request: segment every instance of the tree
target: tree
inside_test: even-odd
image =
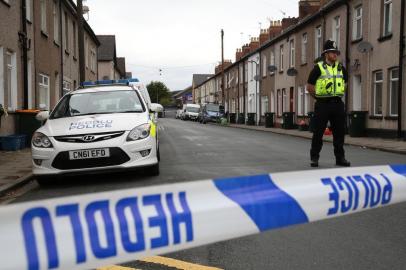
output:
[[[171,96],[170,91],[164,83],[157,81],[151,81],[146,87],[151,98],[151,102],[155,103],[159,103],[164,106],[169,105],[171,102]]]

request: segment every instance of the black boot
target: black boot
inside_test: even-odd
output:
[[[344,158],[340,158],[336,159],[336,164],[337,166],[350,167],[351,165],[351,163]]]
[[[312,158],[311,161],[310,165],[312,166],[310,167],[318,167],[318,159],[316,158]]]

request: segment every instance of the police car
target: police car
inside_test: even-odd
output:
[[[137,85],[138,80],[100,81],[93,83],[84,83],[82,88],[67,94],[60,100],[52,112],[42,112],[37,115],[37,119],[46,123],[34,133],[32,140],[33,173],[41,184],[49,183],[55,175],[78,174],[107,170],[123,170],[136,167],[146,167],[151,175],[159,175],[159,146],[157,124],[155,113],[162,110],[162,106],[150,102],[148,92]]]

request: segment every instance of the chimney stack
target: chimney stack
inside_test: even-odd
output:
[[[299,20],[298,18],[294,17],[289,17],[287,18],[283,18],[282,21],[282,31],[293,25],[297,24]]]
[[[300,0],[299,3],[299,19],[301,19],[309,15],[311,15],[315,13],[319,10],[321,6],[321,2],[324,2],[324,0]]]
[[[282,31],[282,25],[280,21],[279,20],[277,21],[272,21],[270,22],[270,26],[268,31],[269,35],[270,40],[271,39],[279,35]]]
[[[270,39],[269,36],[269,30],[267,29],[261,29],[260,35],[259,37],[259,41],[261,47],[264,43],[265,43]]]
[[[250,41],[249,47],[251,52],[259,48],[260,44],[259,42],[259,38],[257,38],[253,37],[252,39],[251,37],[251,43]]]
[[[236,52],[236,57],[235,55],[236,61],[238,61],[242,58],[243,54],[243,53],[242,49],[237,49]]]

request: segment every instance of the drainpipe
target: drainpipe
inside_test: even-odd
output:
[[[64,58],[63,49],[64,51],[63,44],[63,36],[64,36],[62,32],[63,32],[62,23],[62,0],[60,0],[59,3],[59,32],[60,52],[60,61],[59,88],[60,96],[61,98],[63,94],[63,90],[64,72]]]
[[[243,107],[244,121],[245,123],[246,107],[246,100],[245,85],[246,81],[245,74],[245,61],[243,61]]]
[[[348,77],[349,77],[348,70],[350,66],[350,58],[349,56],[350,52],[350,48],[349,44],[350,40],[350,22],[351,24],[350,15],[350,9],[349,0],[346,0],[345,3],[347,9],[347,13],[346,32],[346,45],[345,64],[346,62],[345,66],[347,70]],[[347,116],[348,111],[348,107],[349,97],[350,91],[349,93],[350,88],[348,87],[347,87],[345,95],[345,112]],[[349,80],[349,78],[346,79]]]
[[[405,12],[405,0],[401,0],[401,10],[400,29],[399,50],[399,71],[398,92],[398,123],[397,134],[398,138],[402,138],[402,105],[403,75],[403,63],[404,41],[404,34]]]
[[[261,96],[262,78],[262,58],[262,54],[260,50],[259,55],[259,61],[257,69],[258,88],[257,93],[256,93],[258,96],[257,101],[258,99],[258,120],[257,125],[259,126],[261,123],[261,111],[262,107]]]
[[[27,41],[28,43],[27,32],[26,11],[26,0],[21,0],[21,9],[22,29],[22,33],[18,33],[20,34],[20,40],[22,47],[23,69],[23,107],[24,109],[28,109],[28,52]]]

